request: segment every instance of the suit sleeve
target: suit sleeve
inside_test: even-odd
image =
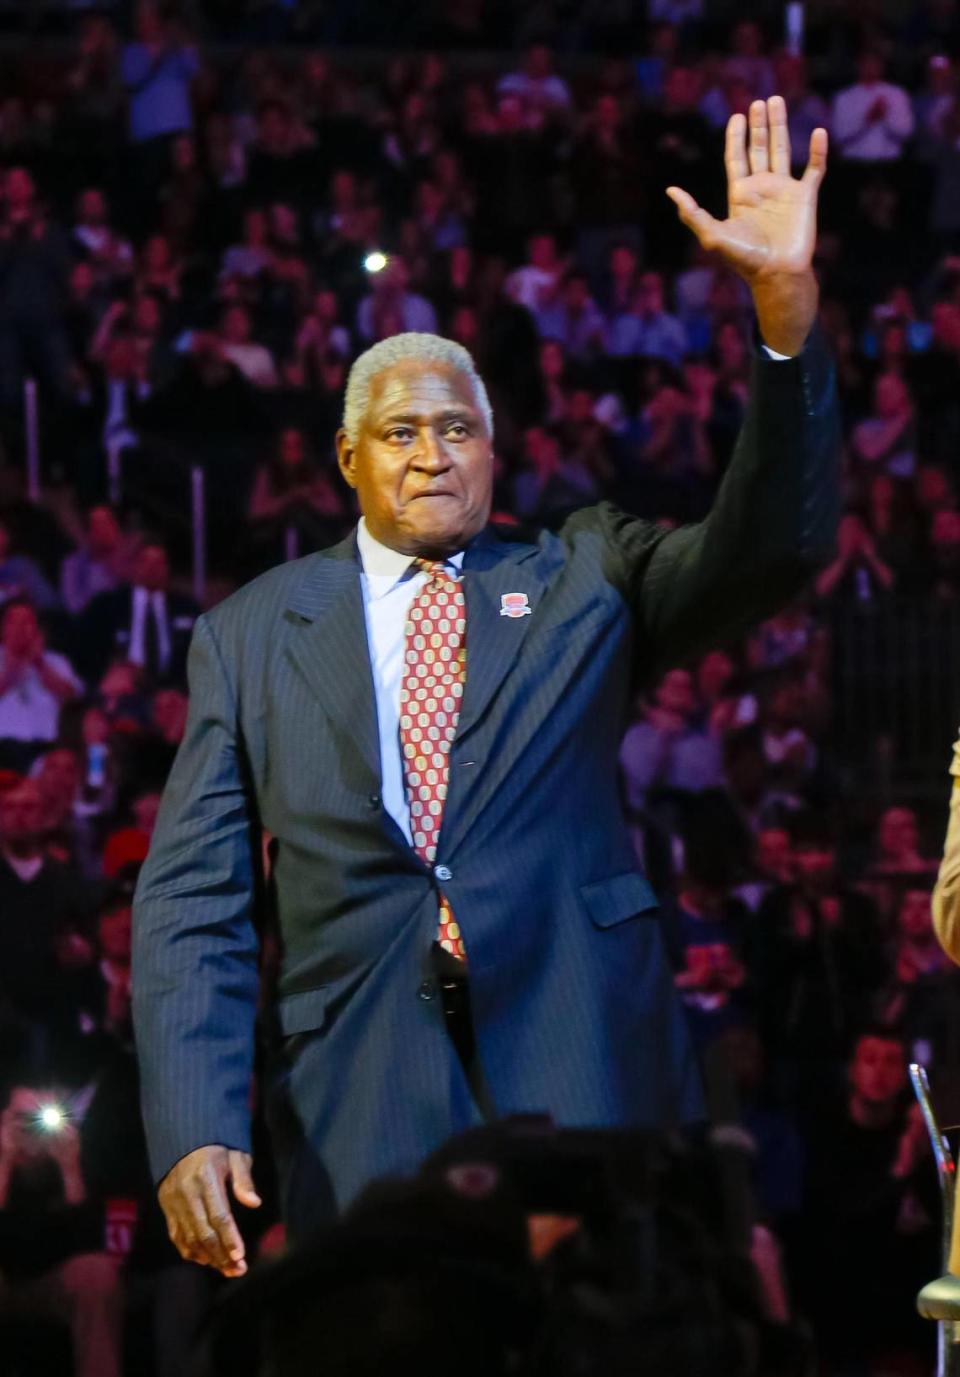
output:
[[[645,672],[656,674],[739,632],[791,600],[832,553],[840,509],[839,418],[832,361],[817,328],[798,357],[780,362],[759,352],[754,359],[746,414],[736,447],[710,515],[702,522],[669,532],[603,504],[596,511],[604,530],[608,576],[622,588],[636,616],[642,639]]]
[[[153,1173],[159,1181],[180,1158],[199,1146],[213,1143],[250,1151],[249,1108],[258,977],[257,941],[253,925],[255,866],[252,834],[255,807],[247,784],[234,695],[227,669],[207,620],[198,620],[189,653],[190,710],[185,735],[169,778],[147,860],[140,874],[134,905],[133,980],[134,1025],[141,1070],[143,1110]]]
[[[940,867],[932,898],[932,916],[934,929],[942,947],[954,962],[960,963],[960,740],[955,745],[951,767],[952,785],[947,833]]]

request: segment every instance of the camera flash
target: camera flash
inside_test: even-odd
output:
[[[387,265],[387,257],[382,251],[373,251],[366,256],[364,260],[364,267],[368,273],[380,273]]]
[[[61,1109],[55,1105],[46,1105],[40,1112],[39,1119],[43,1127],[49,1131],[54,1131],[58,1129],[62,1126],[64,1119],[64,1115]]]

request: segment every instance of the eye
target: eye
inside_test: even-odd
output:
[[[446,429],[445,434],[452,435],[456,438],[463,438],[469,435],[469,431],[466,425],[461,422],[452,422]]]
[[[385,439],[390,440],[405,440],[410,438],[413,433],[411,427],[391,427],[386,433]]]

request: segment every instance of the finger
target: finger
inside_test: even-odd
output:
[[[171,1242],[183,1260],[203,1265],[203,1260],[199,1256],[195,1248],[184,1235],[179,1228],[168,1226],[168,1235]]]
[[[818,127],[811,133],[808,161],[802,180],[807,183],[817,187],[825,174],[827,165],[828,143],[828,134],[826,128]]]
[[[231,1149],[228,1156],[231,1187],[235,1198],[243,1205],[249,1208],[258,1208],[262,1202],[253,1181],[250,1155]]]
[[[791,154],[789,130],[786,105],[782,97],[773,95],[767,102],[770,146],[770,168],[774,173],[789,175],[791,170]]]
[[[216,1265],[222,1270],[238,1266],[243,1263],[245,1256],[245,1246],[238,1229],[231,1210],[224,1177],[213,1169],[201,1175],[201,1186],[207,1217],[216,1234],[218,1258]]]
[[[725,142],[725,165],[728,182],[744,178],[749,174],[745,140],[747,124],[745,115],[737,113],[731,116],[727,122]]]
[[[203,1196],[199,1191],[185,1196],[187,1210],[184,1225],[184,1240],[193,1255],[192,1260],[220,1269],[229,1265],[230,1260],[209,1217],[207,1205]]]
[[[666,193],[677,207],[680,218],[696,236],[703,247],[709,250],[716,246],[719,224],[707,211],[700,207],[690,194],[677,187],[668,187]]]
[[[749,114],[749,163],[751,172],[755,174],[769,171],[768,125],[767,108],[765,100],[758,100],[751,103]]]

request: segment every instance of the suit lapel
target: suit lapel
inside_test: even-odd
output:
[[[290,638],[289,654],[333,721],[352,737],[360,754],[378,784],[381,776],[375,695],[367,639],[356,539],[352,533],[345,541],[315,556],[308,574],[287,604],[303,623],[296,636]]]
[[[376,782],[381,776],[375,695],[367,639],[356,539],[353,532],[344,542],[313,557],[307,575],[289,599],[288,607],[303,624],[290,640],[289,655],[334,722],[350,734]],[[479,722],[518,655],[531,620],[536,617],[544,581],[537,571],[537,545],[502,540],[489,529],[478,536],[465,553],[463,569],[467,624],[467,669],[463,703],[455,740],[462,740]],[[503,595],[524,594],[532,613],[516,617],[501,615]]]
[[[462,740],[480,720],[517,656],[531,621],[534,617],[544,584],[537,572],[537,563],[531,559],[539,547],[529,544],[511,544],[487,530],[466,551],[463,567],[466,610],[466,677],[463,702],[455,739]],[[508,594],[524,594],[531,613],[519,616],[504,616],[502,598]]]

